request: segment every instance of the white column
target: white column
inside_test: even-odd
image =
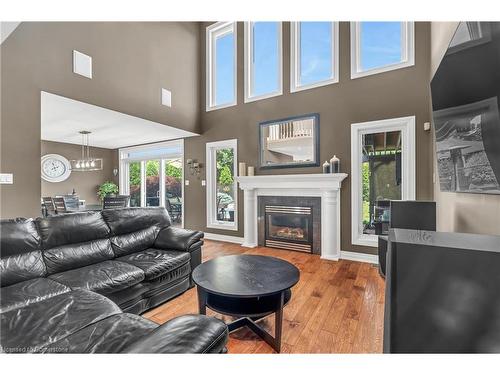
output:
[[[244,219],[244,241],[241,246],[248,247],[256,247],[258,243],[257,236],[257,197],[255,189],[244,189],[244,212],[245,210]]]
[[[321,258],[331,260],[339,260],[340,256],[340,248],[339,243],[340,237],[339,226],[340,228],[339,217],[339,208],[337,197],[337,190],[323,190],[321,198],[322,221],[321,224]]]

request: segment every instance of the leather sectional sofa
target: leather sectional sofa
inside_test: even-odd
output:
[[[47,218],[4,220],[0,223],[1,319],[1,349],[5,352],[38,352],[107,353],[130,352],[169,353],[203,353],[224,351],[228,335],[227,327],[221,320],[200,315],[188,315],[179,317],[160,325],[137,315],[174,297],[192,287],[191,272],[201,262],[202,232],[173,228],[167,212],[164,208],[127,208],[60,215]]]

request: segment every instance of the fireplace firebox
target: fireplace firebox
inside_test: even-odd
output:
[[[312,207],[293,206],[265,205],[265,246],[280,248],[312,253],[313,237],[313,222]]]

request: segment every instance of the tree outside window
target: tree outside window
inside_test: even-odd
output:
[[[217,220],[224,221],[234,222],[234,171],[234,148],[227,148],[225,149],[220,149],[216,151],[216,168],[217,174],[216,178],[217,184],[216,210],[217,214]]]

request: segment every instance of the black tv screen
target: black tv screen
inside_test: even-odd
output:
[[[399,229],[391,229],[389,236],[390,247],[387,262],[384,323],[384,353],[500,353],[500,236],[494,236]]]
[[[437,160],[441,191],[451,192],[500,194],[500,123],[499,108],[500,86],[500,22],[461,22],[458,27],[444,56],[431,82],[433,114],[436,142]]]
[[[395,200],[390,202],[390,228],[426,230],[431,231],[436,231],[436,202],[430,201],[397,201]]]

